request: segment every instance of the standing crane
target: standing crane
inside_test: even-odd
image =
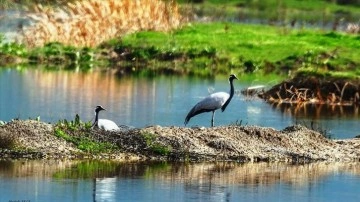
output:
[[[185,126],[189,122],[191,118],[199,114],[206,112],[212,112],[211,127],[215,126],[214,125],[214,118],[215,112],[216,110],[221,108],[222,113],[226,108],[230,102],[234,94],[234,90],[233,81],[235,79],[237,79],[236,75],[232,74],[229,76],[230,89],[230,93],[222,92],[213,93],[196,104],[190,111],[187,115],[184,122]]]

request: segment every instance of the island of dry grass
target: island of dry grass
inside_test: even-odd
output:
[[[225,161],[248,162],[288,162],[297,163],[321,161],[328,162],[357,162],[360,158],[360,138],[341,140],[335,140],[329,139],[317,132],[301,126],[291,126],[279,131],[272,128],[253,126],[226,126],[210,128],[195,128],[151,126],[146,128],[132,129],[115,132],[111,132],[99,130],[91,130],[89,138],[102,143],[106,142],[116,145],[116,149],[109,152],[93,154],[80,149],[72,142],[55,135],[55,126],[41,122],[29,120],[25,121],[20,120],[10,122],[0,127],[0,140],[6,136],[11,137],[17,146],[13,148],[0,148],[0,158],[43,158],[54,159],[61,158],[70,159],[99,158],[123,160],[154,160],[177,161]],[[77,139],[80,134],[71,134]]]

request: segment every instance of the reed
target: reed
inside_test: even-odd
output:
[[[145,30],[166,31],[179,27],[181,24],[182,19],[179,13],[177,4],[173,1],[149,0],[84,0],[66,4],[66,6],[55,8],[46,8],[39,4],[29,9],[30,13],[29,16],[35,23],[31,26],[23,28],[20,40],[28,46],[41,46],[49,42],[59,42],[67,45],[92,47],[112,38],[118,37],[128,33]]]

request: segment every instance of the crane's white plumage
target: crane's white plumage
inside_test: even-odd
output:
[[[117,124],[110,120],[106,119],[99,119],[98,122],[98,126],[101,130],[102,129],[110,131],[115,130],[119,130],[119,126],[118,128]]]
[[[234,94],[233,79],[237,79],[235,75],[231,74],[229,78],[230,88],[230,95],[229,93],[221,92],[214,93],[205,98],[196,104],[190,111],[186,117],[184,123],[185,125],[189,122],[192,117],[205,112],[212,112],[212,115],[211,126],[214,126],[214,118],[215,110],[220,109],[221,107],[222,111],[224,111],[231,100]]]
[[[115,131],[120,130],[116,123],[113,122],[113,121],[106,119],[99,119],[99,112],[103,110],[106,110],[101,106],[97,106],[95,109],[95,120],[93,124],[93,127],[97,127],[104,130],[111,131]]]

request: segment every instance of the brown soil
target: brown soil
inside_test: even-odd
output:
[[[334,140],[327,139],[317,132],[301,126],[292,126],[280,131],[274,129],[254,126],[233,126],[206,128],[162,127],[156,126],[119,132],[93,131],[95,135],[106,139],[110,142],[115,142],[119,147],[121,151],[110,154],[93,155],[85,153],[79,150],[72,144],[54,136],[54,127],[50,124],[34,121],[14,121],[0,127],[0,137],[8,136],[14,139],[17,145],[16,149],[0,149],[1,158],[70,158],[74,159],[89,158],[108,158],[122,160],[149,160],[194,161],[233,161],[248,162],[269,161],[296,162],[332,161],[346,162],[360,160],[360,139]],[[154,149],[154,144],[158,148],[166,148],[166,152],[162,153]],[[144,136],[152,137],[151,141]]]

